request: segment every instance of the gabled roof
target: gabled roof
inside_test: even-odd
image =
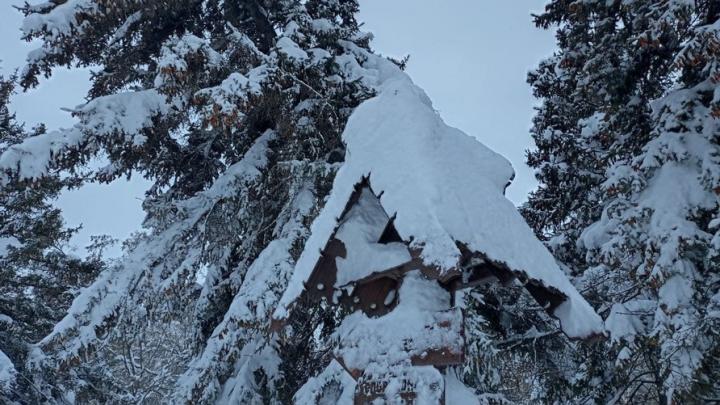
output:
[[[350,118],[343,136],[347,149],[345,162],[337,174],[328,201],[313,225],[303,253],[297,263],[293,277],[274,315],[277,320],[287,316],[287,309],[300,295],[326,244],[334,233],[357,184],[368,176],[386,213],[394,217],[393,224],[398,234],[419,257],[426,266],[436,268],[440,275],[456,273],[470,257],[492,263],[493,267],[507,269],[524,281],[530,281],[530,287],[559,292],[564,299],[551,304],[552,314],[561,321],[563,331],[570,337],[584,337],[603,333],[602,320],[576,290],[545,247],[535,236],[511,202],[504,197],[504,190],[514,174],[509,162],[466,134],[445,124],[435,111],[426,95],[402,72],[398,70],[379,85],[379,95],[361,104]]]
[[[356,190],[352,195],[333,237],[345,245],[345,256],[334,258],[338,269],[336,283],[338,287],[370,277],[375,274],[406,264],[412,260],[407,245],[400,240],[383,243],[381,239],[386,229],[394,229],[390,219],[377,197],[373,192],[366,178],[356,186]]]

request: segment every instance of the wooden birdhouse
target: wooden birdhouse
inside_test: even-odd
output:
[[[335,360],[356,382],[354,404],[366,404],[385,399],[389,384],[396,383],[397,395],[408,403],[412,403],[417,394],[417,374],[427,374],[428,366],[440,372],[449,366],[461,365],[464,360],[465,341],[462,311],[455,307],[455,292],[484,283],[501,283],[506,285],[517,279],[550,314],[568,298],[564,293],[530,277],[522,271],[513,271],[501,263],[492,261],[481,252],[473,252],[461,242],[456,243],[463,255],[458,266],[448,271],[422,262],[421,249],[411,247],[411,241],[403,240],[395,226],[393,217],[383,208],[381,195],[374,193],[369,178],[364,177],[355,187],[331,235],[305,284],[304,295],[310,301],[342,306],[357,319],[346,335],[342,335],[335,353]],[[426,376],[421,379],[439,403],[444,403],[443,381],[428,385]]]
[[[562,331],[572,338],[584,338],[603,333],[602,320],[576,290],[543,244],[539,240],[503,192],[515,175],[509,162],[471,137],[443,123],[424,92],[393,66],[384,66],[378,95],[356,108],[342,135],[346,148],[345,160],[335,176],[332,189],[313,224],[289,283],[273,315],[273,326],[277,331],[302,302],[321,303],[346,308],[345,316],[334,331],[334,358],[320,374],[308,380],[295,396],[302,403],[341,403],[404,402],[444,403],[448,385],[456,391],[467,387],[444,371],[465,361],[464,315],[455,302],[457,291],[486,283],[498,283],[525,288],[549,314],[558,320]]]

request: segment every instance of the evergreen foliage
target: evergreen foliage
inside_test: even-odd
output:
[[[322,371],[330,361],[338,324],[347,317],[335,306],[298,301],[282,332],[272,334],[270,322],[310,234],[310,225],[323,208],[346,153],[341,135],[354,108],[374,94],[372,74],[382,71],[371,58],[370,36],[359,31],[357,0],[54,0],[22,7],[24,39],[39,42],[20,77],[0,81],[0,403],[292,403],[301,387]],[[528,81],[541,102],[532,125],[535,148],[526,156],[540,183],[522,213],[581,291],[605,318],[608,337],[592,342],[570,341],[531,296],[516,285],[481,284],[452,300],[465,310],[466,363],[453,372],[485,403],[700,403],[720,398],[720,144],[720,0],[552,0],[534,22],[543,29],[557,28],[558,51],[529,74]],[[146,216],[143,230],[125,242],[124,257],[106,265],[97,254],[84,260],[67,255],[65,247],[72,234],[51,202],[63,189],[139,175],[152,182],[143,204]],[[48,134],[42,126],[27,134],[6,107],[16,81],[27,91],[62,66],[93,69],[87,102],[73,110],[77,125]],[[331,367],[324,381],[341,384]],[[331,384],[338,398],[345,388]]]
[[[557,27],[558,51],[529,75],[529,82],[542,103],[536,114],[532,134],[538,149],[528,152],[528,164],[536,169],[540,187],[530,197],[523,213],[539,235],[576,277],[576,283],[607,319],[608,340],[602,347],[584,348],[586,353],[576,357],[579,366],[571,398],[605,402],[636,403],[702,402],[718,396],[718,296],[717,228],[720,164],[718,106],[719,96],[720,4],[717,0],[691,1],[557,1],[552,1],[535,20],[539,28]]]
[[[267,340],[268,318],[283,291],[308,233],[309,225],[322,206],[345,150],[339,136],[352,109],[373,93],[355,72],[363,62],[370,38],[358,31],[356,1],[320,0],[303,1],[207,0],[140,1],[70,0],[23,7],[25,39],[40,39],[42,46],[31,54],[20,83],[26,88],[37,85],[40,75],[50,75],[53,67],[67,65],[94,67],[88,103],[75,110],[79,123],[72,129],[35,139],[39,166],[26,170],[19,163],[15,173],[21,178],[38,178],[53,170],[76,171],[96,156],[107,157],[108,164],[86,176],[90,181],[109,182],[122,176],[143,175],[153,183],[144,202],[146,231],[129,242],[125,258],[107,270],[82,294],[59,327],[43,341],[31,363],[62,376],[66,390],[55,397],[57,401],[81,397],[86,401],[157,401],[157,396],[143,398],[131,383],[101,388],[71,370],[80,361],[95,365],[106,381],[137,380],[122,367],[141,342],[128,330],[160,322],[177,322],[178,317],[168,317],[168,305],[191,313],[179,325],[157,326],[160,330],[192,330],[181,373],[167,372],[175,387],[163,387],[163,401],[192,403],[285,401],[292,396],[283,387],[295,387],[303,381],[285,381],[295,373],[313,374],[302,361],[280,363],[279,358],[297,357],[295,346]],[[109,353],[124,345],[131,349],[108,364]]]
[[[33,344],[39,341],[53,329],[54,325],[62,319],[80,288],[91,283],[102,265],[101,261],[95,258],[83,260],[66,253],[67,243],[75,230],[65,227],[59,210],[50,205],[62,189],[73,184],[72,178],[52,174],[36,181],[10,181],[0,186],[0,355],[4,354],[15,369],[15,377],[13,383],[5,388],[0,380],[0,402],[10,402],[31,403],[43,400],[51,386],[49,382],[37,378],[27,369],[26,360],[33,348]],[[36,128],[33,133],[27,133],[15,120],[15,116],[9,111],[8,102],[14,88],[14,77],[7,80],[0,77],[0,152],[44,131],[42,127]],[[7,365],[0,364],[0,369]]]

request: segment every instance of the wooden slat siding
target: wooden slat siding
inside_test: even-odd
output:
[[[548,288],[535,280],[531,279],[525,284],[525,288],[542,307],[550,314],[552,314],[558,306],[567,300],[567,296],[557,290]]]
[[[427,365],[431,365],[437,367],[442,367],[460,365],[464,364],[465,356],[465,313],[462,309],[456,308],[452,308],[446,312],[455,311],[460,312],[460,330],[461,338],[456,347],[433,348],[429,348],[424,356],[413,356],[411,359],[412,364],[416,366]],[[450,329],[454,326],[448,322],[442,322],[437,326]]]
[[[303,290],[299,297],[288,307],[288,317],[292,316],[296,302],[309,300],[312,302],[318,302],[324,298],[333,303],[333,296],[335,292],[334,287],[337,276],[336,258],[339,257],[345,258],[347,253],[343,242],[335,238],[335,236],[342,220],[353,206],[358,202],[363,188],[368,187],[372,193],[368,177],[363,176],[360,182],[355,185],[350,197],[337,221],[334,229],[324,248],[320,253],[320,258],[314,267],[308,279],[304,284]],[[269,326],[270,333],[278,333],[285,325],[288,319],[272,319]],[[317,288],[319,284],[323,285],[322,291]]]
[[[438,349],[427,349],[425,356],[414,356],[410,359],[413,366],[431,366],[440,367],[462,365],[464,361],[464,352],[457,353],[450,348],[440,348]]]
[[[343,242],[333,237],[326,245],[311,275],[305,285],[304,291],[315,301],[320,301],[323,297],[329,300],[327,302],[332,302],[338,271],[336,261],[337,257],[344,258],[347,256],[347,251]],[[322,284],[322,289],[318,288]]]
[[[416,267],[411,270],[420,270],[423,275],[432,280],[436,280],[442,284],[445,284],[451,280],[461,275],[461,271],[457,267],[446,270],[444,270],[436,266],[425,264],[422,259],[422,248],[409,248],[412,259],[413,257],[412,263],[415,263]]]
[[[347,285],[360,285],[369,283],[381,278],[391,278],[399,280],[403,278],[406,273],[410,271],[420,269],[421,264],[414,259],[399,266],[393,267],[383,271],[373,273],[363,278],[354,281]]]
[[[357,285],[353,293],[353,298],[358,296],[359,302],[355,306],[363,311],[367,315],[371,317],[378,317],[386,314],[392,311],[398,303],[399,290],[402,280],[388,277],[382,277],[367,283]],[[385,299],[391,291],[395,291],[395,298],[387,305],[385,305]],[[376,306],[373,308],[373,303]]]
[[[457,317],[452,317],[447,321],[443,321],[435,325],[427,325],[426,328],[433,326],[446,329],[451,329],[455,326],[452,321],[454,319],[459,319],[459,326],[461,337],[454,347],[432,347],[424,348],[424,354],[411,356],[410,360],[413,366],[429,366],[443,367],[463,364],[465,352],[465,336],[464,332],[465,312],[458,308],[452,308],[445,311],[441,311],[441,313],[456,313]],[[357,380],[364,372],[364,370],[350,369],[346,366],[344,360],[336,355],[335,359]]]
[[[375,317],[384,315],[392,310],[398,303],[397,298],[389,305],[384,305],[385,298],[390,291],[399,289],[404,274],[409,270],[402,266],[373,274],[363,279],[335,288],[337,274],[336,257],[345,257],[345,245],[340,241],[334,238],[328,245],[311,276],[306,284],[304,293],[313,301],[318,302],[324,298],[329,302],[341,305],[351,310],[360,309],[369,316]],[[376,308],[371,308],[372,303],[376,303]],[[322,284],[321,290],[317,287]],[[358,303],[355,298],[359,299]]]
[[[343,219],[354,205],[358,202],[364,188],[368,187],[374,196],[367,177],[363,177],[361,181],[356,185],[339,218],[337,218],[335,227],[330,237],[321,253],[321,257],[315,265],[313,271],[305,284],[304,289],[312,298],[319,299],[323,297],[331,300],[335,283],[337,279],[336,257],[346,258],[347,252],[344,243],[335,237]],[[318,284],[323,284],[325,289],[321,290],[317,289]]]
[[[352,310],[358,308],[368,315],[374,317],[381,316],[391,311],[398,303],[397,298],[388,306],[384,305],[385,298],[390,291],[398,288],[405,273],[413,269],[417,269],[416,265],[411,262],[379,272],[374,273],[369,276],[343,286],[336,286],[341,291],[336,291],[335,285],[337,280],[337,257],[343,258],[347,257],[347,251],[344,243],[335,237],[340,225],[347,214],[358,201],[365,187],[378,199],[371,187],[368,178],[363,177],[362,181],[356,184],[331,236],[305,285],[303,294],[307,294],[311,299],[318,302],[324,298],[331,303],[336,303]],[[380,238],[387,243],[398,241],[403,242],[393,224],[391,219],[386,226]],[[376,308],[371,308],[374,302]],[[347,290],[353,291],[348,295]],[[355,298],[360,299],[357,303]]]

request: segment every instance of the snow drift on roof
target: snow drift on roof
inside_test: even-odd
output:
[[[340,257],[336,258],[338,273],[335,287],[340,287],[369,276],[374,273],[398,266],[410,261],[411,257],[405,244],[398,242],[382,244],[378,242],[386,226],[390,220],[377,199],[366,186],[362,191],[357,203],[346,214],[338,228],[335,237],[344,243],[347,249],[347,253],[345,258]]]
[[[535,236],[511,202],[504,197],[504,189],[514,173],[508,161],[460,130],[447,126],[433,108],[428,96],[403,72],[380,57],[369,55],[365,67],[368,71],[364,77],[373,81],[379,95],[360,105],[351,116],[342,136],[347,147],[346,160],[337,175],[328,201],[312,227],[312,233],[296,266],[295,273],[274,317],[283,319],[287,314],[287,307],[297,298],[334,229],[355,185],[365,176],[369,176],[374,191],[381,194],[382,206],[388,214],[397,216],[394,223],[401,237],[411,243],[411,247],[421,249],[423,262],[446,271],[456,267],[461,256],[456,242],[463,242],[471,251],[483,253],[490,259],[557,289],[569,298],[553,312],[561,322],[565,333],[573,337],[582,337],[603,332],[601,319],[575,289],[544,246]]]

